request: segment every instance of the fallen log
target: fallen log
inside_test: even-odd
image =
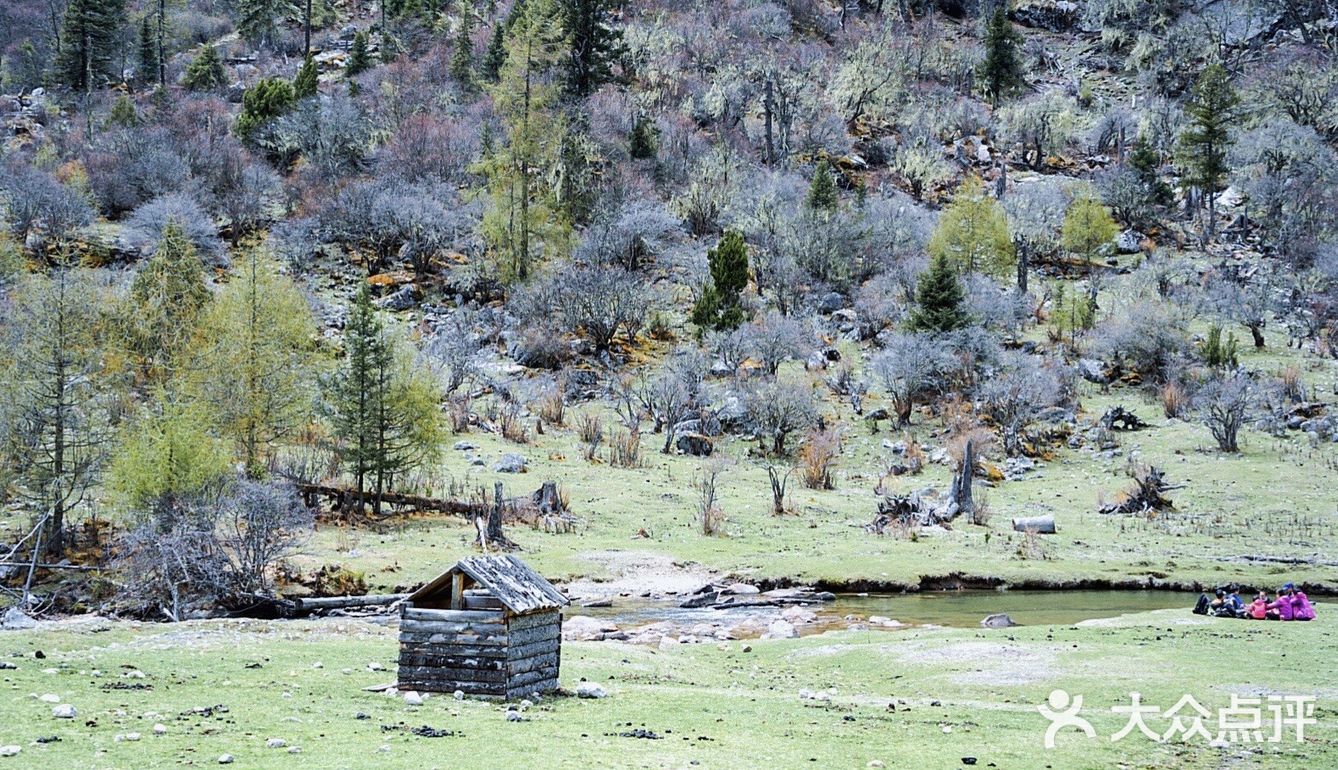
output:
[[[1053,515],[1016,518],[1012,519],[1012,527],[1015,531],[1038,534],[1056,534],[1057,530]]]
[[[299,613],[315,612],[324,610],[379,606],[387,606],[406,599],[410,594],[391,594],[356,596],[304,598],[295,598],[290,600],[292,604],[292,612]]]

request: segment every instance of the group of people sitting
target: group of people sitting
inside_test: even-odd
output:
[[[1305,592],[1289,582],[1277,591],[1276,600],[1270,601],[1267,591],[1259,591],[1252,602],[1245,604],[1236,585],[1217,589],[1213,599],[1202,593],[1193,611],[1196,614],[1260,620],[1307,621],[1315,619],[1315,611]]]

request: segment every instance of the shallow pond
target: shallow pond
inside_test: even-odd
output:
[[[1027,625],[1070,624],[1085,620],[1159,609],[1182,608],[1188,613],[1197,595],[1162,591],[1075,590],[1069,591],[963,590],[958,591],[865,595],[840,593],[835,601],[809,607],[823,619],[835,620],[847,615],[888,617],[905,624],[918,625],[931,624],[954,627],[977,627],[984,616],[995,613],[1008,613],[1016,623]],[[775,613],[775,608],[743,608],[724,610],[678,608],[677,603],[631,598],[614,599],[612,607],[592,608],[570,607],[566,615],[586,615],[608,620],[624,628],[664,621],[683,623],[722,620],[741,620],[751,615]]]

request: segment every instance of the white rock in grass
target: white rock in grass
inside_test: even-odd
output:
[[[464,699],[465,693],[461,690],[457,689],[453,694],[454,700],[460,701]]]
[[[284,748],[287,746],[286,740],[279,738],[269,738],[266,743],[267,748],[273,749]]]
[[[231,764],[235,761],[233,755],[225,753],[219,756],[217,760],[217,764]]]
[[[48,693],[40,696],[40,700],[47,703],[56,704],[60,703],[61,699],[57,694]]]
[[[287,753],[292,754],[299,754],[303,751],[301,747],[294,746],[287,749]]]
[[[508,722],[519,722],[524,719],[518,711],[506,711],[506,718]]]
[[[0,757],[13,757],[18,755],[22,751],[21,747],[17,745],[7,745],[3,746],[0,746]]]
[[[67,719],[74,719],[77,715],[77,711],[73,705],[69,704],[62,704],[52,708],[52,716],[56,718]]]
[[[871,768],[884,768],[885,764],[880,760],[874,759],[876,760],[871,760],[867,763],[866,767]]]
[[[152,730],[155,735],[165,735],[168,731],[166,725],[158,723],[153,726]]]
[[[607,697],[608,693],[603,687],[595,683],[589,682],[582,682],[577,687],[576,692],[577,698],[599,699]]]
[[[422,696],[417,691],[408,691],[403,694],[403,699],[406,706],[422,706],[424,701]]]

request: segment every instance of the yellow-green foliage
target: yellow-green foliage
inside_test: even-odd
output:
[[[125,314],[128,320],[131,350],[140,356],[146,369],[163,376],[187,344],[194,330],[196,318],[209,300],[210,294],[204,278],[204,267],[194,246],[179,223],[171,221],[164,228],[154,254],[135,276]]]
[[[930,255],[936,257],[942,255],[967,271],[981,271],[1000,276],[1007,276],[1013,268],[1016,256],[1004,211],[998,201],[987,195],[979,178],[971,176],[960,186],[952,203],[943,211],[928,245]]]
[[[170,496],[183,497],[199,493],[229,473],[231,461],[225,444],[206,429],[209,421],[198,406],[178,399],[161,389],[152,406],[128,426],[114,454],[109,474],[109,487],[132,509],[142,510],[156,501]]]
[[[1062,242],[1065,249],[1076,254],[1082,255],[1089,265],[1097,253],[1111,242],[1118,233],[1118,228],[1108,209],[1089,192],[1084,192],[1071,203],[1066,213],[1062,227]]]

